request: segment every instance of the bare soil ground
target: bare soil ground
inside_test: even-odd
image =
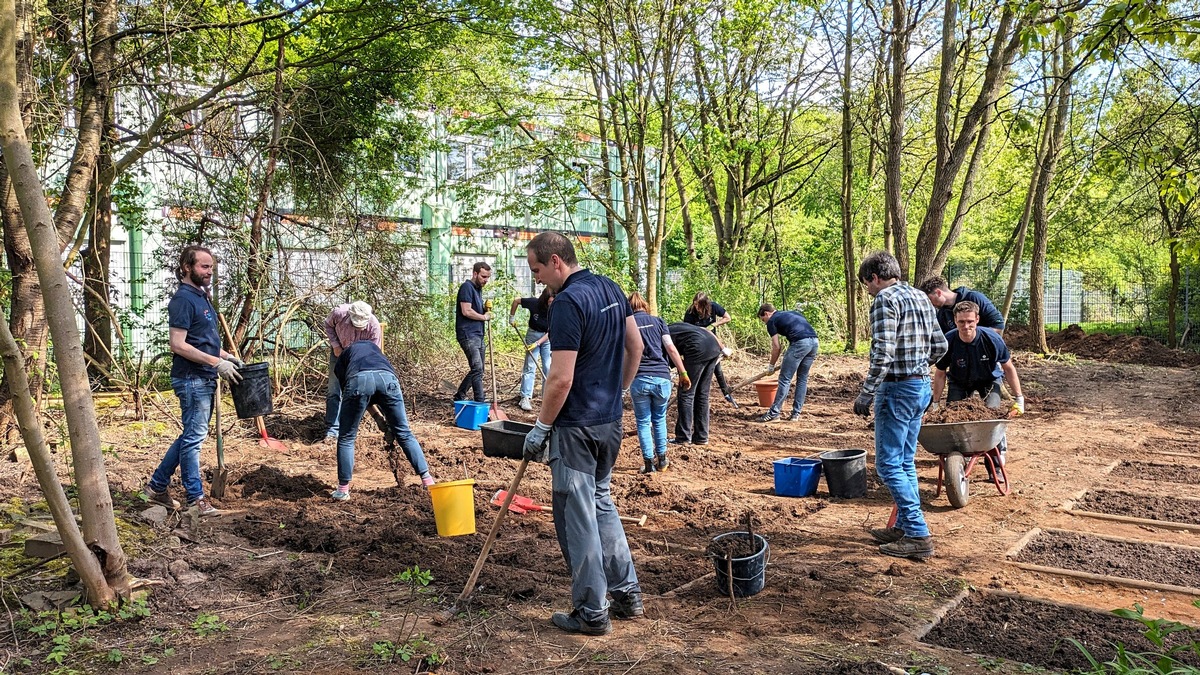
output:
[[[1055,532],[1041,532],[1028,543],[1014,559],[1022,562],[1130,579],[1155,582],[1195,588],[1200,587],[1200,549],[1112,540],[1087,534]]]
[[[1200,500],[1166,496],[1155,496],[1123,491],[1097,489],[1090,490],[1080,499],[1076,501],[1075,508],[1094,512],[1179,523],[1200,524]]]
[[[177,433],[169,391],[152,409],[152,420],[136,420],[129,405],[102,410],[111,481],[135,574],[163,582],[148,598],[146,618],[77,631],[62,664],[79,672],[107,672],[117,649],[121,671],[191,673],[317,672],[420,672],[434,665],[442,673],[884,673],[891,666],[917,673],[1021,672],[1021,666],[979,656],[1011,658],[955,638],[927,645],[914,637],[964,587],[1002,589],[1105,610],[1141,603],[1154,616],[1200,625],[1200,613],[1188,597],[1071,580],[1021,570],[1003,562],[1005,552],[1033,527],[1050,527],[1185,544],[1200,543],[1195,534],[1073,517],[1058,507],[1088,488],[1112,484],[1105,472],[1119,459],[1196,467],[1190,458],[1157,454],[1193,448],[1200,438],[1200,422],[1192,412],[1200,370],[1092,362],[1062,363],[1019,354],[1017,364],[1026,390],[1027,413],[1008,426],[1010,495],[1001,497],[977,470],[968,507],[953,510],[943,496],[933,500],[936,458],[921,450],[916,463],[938,554],[925,564],[881,556],[864,529],[884,524],[892,503],[870,468],[868,494],[859,500],[831,499],[823,484],[814,498],[775,497],[771,461],[842,448],[873,448],[872,425],[849,410],[867,364],[863,358],[822,355],[816,361],[801,421],[758,424],[751,388],[739,391],[740,411],[715,398],[710,446],[671,447],[671,470],[643,477],[631,415],[627,411],[625,444],[613,478],[613,496],[622,515],[648,515],[646,527],[626,527],[646,599],[646,618],[615,623],[612,636],[593,638],[565,635],[547,622],[552,611],[569,609],[569,579],[548,513],[515,515],[506,520],[467,611],[443,627],[429,621],[459,594],[497,512],[489,500],[514,477],[516,462],[482,456],[479,433],[455,428],[448,396],[415,374],[401,373],[413,426],[438,481],[473,477],[477,534],[451,538],[437,537],[428,493],[411,474],[398,487],[388,467],[381,435],[367,423],[359,439],[352,500],[336,503],[327,497],[335,482],[334,448],[321,444],[320,404],[289,405],[266,420],[271,434],[289,444],[287,453],[259,447],[251,424],[230,422],[226,442],[232,483],[220,505],[227,514],[197,522],[176,514],[157,527],[141,521],[137,491]],[[60,561],[0,582],[0,672],[29,673],[55,670],[49,633],[17,609],[18,596],[62,587]],[[717,534],[741,530],[747,512],[772,549],[762,593],[732,602],[715,588],[713,562],[702,553]],[[4,524],[46,516],[29,466],[0,461],[0,493],[5,496]],[[551,501],[549,470],[532,465],[519,492],[545,505]],[[759,370],[760,360],[740,354],[725,365],[733,381]],[[1042,635],[1057,635],[1078,618],[1046,614],[1035,623]],[[5,576],[29,563],[11,546],[0,548]],[[1140,504],[1153,499],[1154,484],[1124,485]],[[1174,496],[1200,497],[1195,485],[1171,484]],[[511,402],[503,406],[514,420],[533,421]],[[215,466],[212,441],[204,449],[203,467]],[[501,372],[501,382],[516,382],[515,366]],[[440,375],[457,380],[457,361]]]

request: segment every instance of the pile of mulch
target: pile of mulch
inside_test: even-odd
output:
[[[950,403],[927,415],[924,420],[924,424],[937,424],[981,421],[998,419],[1003,417],[999,409],[989,408],[980,398],[973,397]]]
[[[1087,334],[1078,324],[1072,324],[1065,330],[1055,333],[1047,333],[1047,344],[1052,350],[1074,354],[1081,358],[1121,363],[1169,367],[1190,367],[1200,365],[1200,354],[1169,348],[1148,336],[1130,335],[1111,335],[1104,333]],[[1011,349],[1035,351],[1033,331],[1026,327],[1010,327],[1005,330],[1004,339]]]

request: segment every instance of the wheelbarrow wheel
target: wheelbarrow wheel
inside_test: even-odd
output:
[[[944,483],[950,504],[956,508],[961,508],[967,505],[970,499],[969,490],[969,481],[967,473],[967,461],[961,453],[952,453],[946,456],[945,463]]]

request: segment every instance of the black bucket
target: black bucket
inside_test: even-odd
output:
[[[866,458],[867,451],[860,449],[826,451],[820,455],[828,489],[831,496],[841,498],[856,498],[864,496],[867,491]]]
[[[243,378],[240,383],[232,384],[230,387],[238,419],[244,419],[262,416],[273,412],[272,395],[272,388],[268,363],[262,362],[243,366],[238,371]]]
[[[716,587],[722,595],[728,596],[730,589],[730,579],[732,575],[732,590],[734,595],[738,597],[752,596],[760,592],[765,584],[765,569],[769,554],[769,545],[764,537],[755,533],[754,538],[758,551],[750,556],[729,560],[713,555],[712,560],[715,569]],[[747,540],[749,536],[747,532],[730,532],[713,537],[714,543],[731,538]]]

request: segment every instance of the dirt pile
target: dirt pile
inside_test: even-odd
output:
[[[923,422],[927,424],[937,424],[967,422],[999,419],[1002,415],[999,410],[987,407],[981,399],[973,397],[964,400],[952,402],[927,415]]]
[[[1047,334],[1047,344],[1053,350],[1070,353],[1082,358],[1111,362],[1169,367],[1190,367],[1200,365],[1200,354],[1172,349],[1149,337],[1138,335],[1111,335],[1104,333],[1087,334],[1079,325],[1073,324],[1061,332]],[[1027,327],[1012,327],[1005,330],[1004,339],[1011,349],[1034,350],[1033,332]]]

